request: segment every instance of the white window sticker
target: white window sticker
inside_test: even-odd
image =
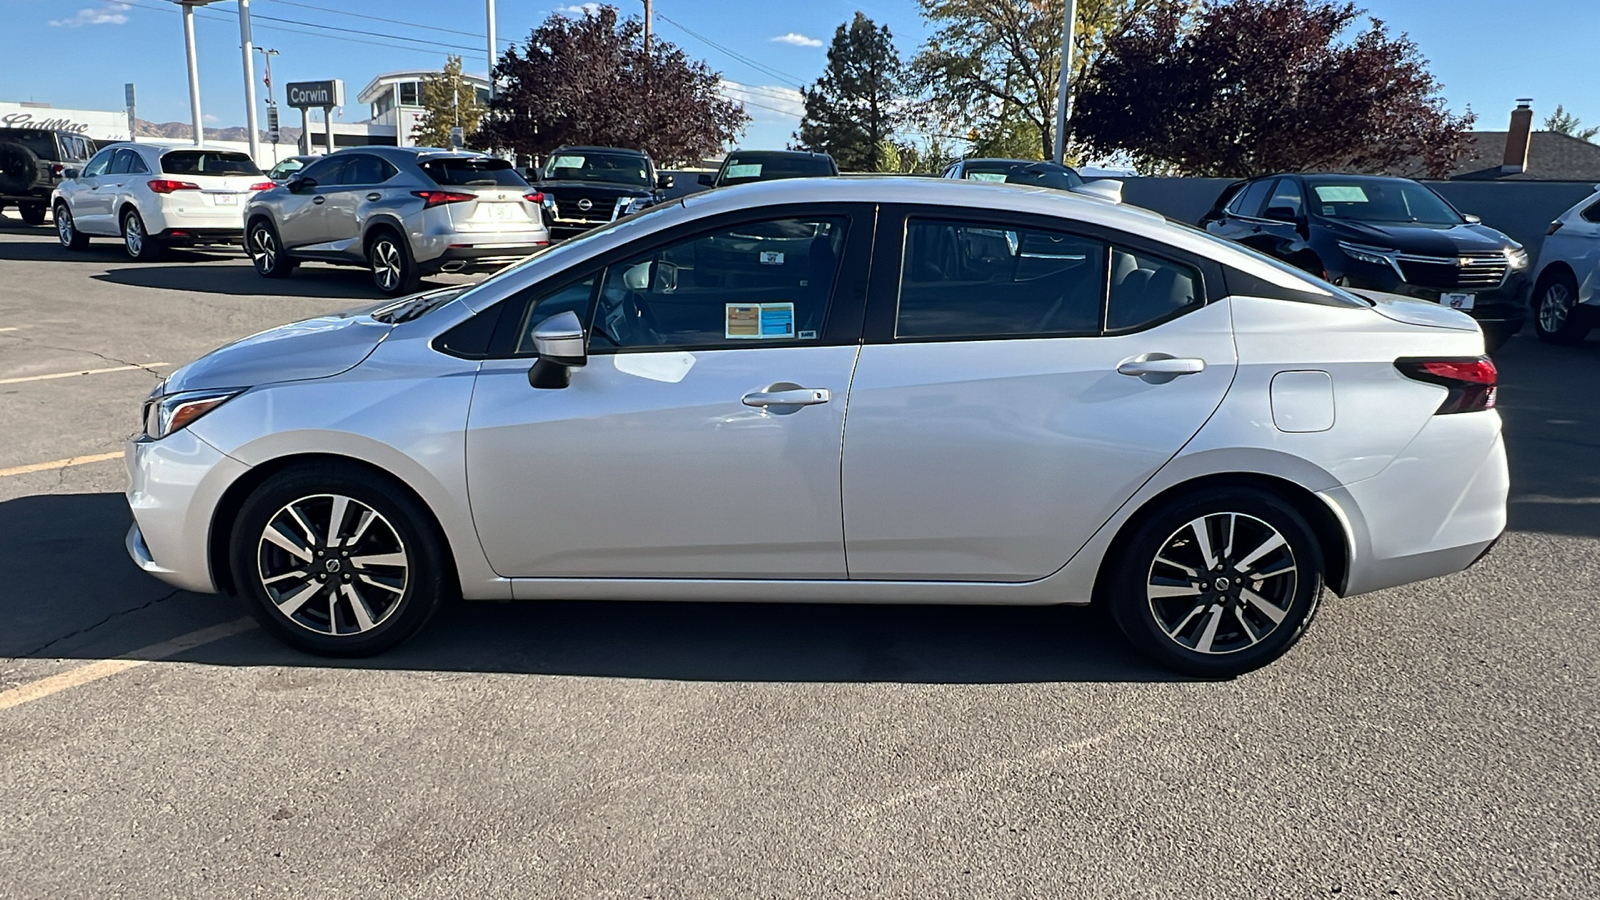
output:
[[[617,371],[649,380],[670,383],[680,383],[695,365],[696,357],[689,352],[662,352],[658,353],[620,353],[612,356]]]
[[[785,254],[781,252],[771,251],[762,251],[759,255],[759,262],[763,265],[784,265]]]
[[[794,314],[794,304],[789,302],[777,303],[749,304],[725,304],[725,337],[729,339],[791,339],[795,337]]]
[[[1313,188],[1319,198],[1323,203],[1352,202],[1361,203],[1368,202],[1368,198],[1361,186],[1353,185],[1326,185]]]
[[[982,182],[990,182],[1003,183],[1006,181],[1007,175],[1003,173],[987,173],[976,172],[969,173],[965,176],[967,180],[972,180]]]
[[[551,168],[556,169],[566,168],[577,169],[581,169],[585,161],[585,157],[578,155],[562,155],[554,158],[551,163]]]
[[[745,178],[758,178],[762,170],[762,164],[754,163],[752,164],[736,164],[728,166],[724,176],[728,179]]]

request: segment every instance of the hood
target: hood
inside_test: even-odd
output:
[[[1466,313],[1428,301],[1383,292],[1346,288],[1351,292],[1371,301],[1375,312],[1389,319],[1407,324],[1464,331],[1478,331],[1479,325]]]
[[[545,180],[533,184],[535,190],[554,195],[558,201],[569,196],[574,198],[585,197],[593,198],[600,197],[616,198],[625,196],[632,197],[649,197],[654,192],[646,186],[637,186],[599,181],[565,180]]]
[[[381,306],[392,305],[394,301],[387,300],[380,304],[281,326],[242,339],[222,347],[174,371],[166,382],[165,392],[251,387],[267,383],[315,379],[341,374],[365,360],[394,326],[373,319],[367,314]]]
[[[1322,223],[1339,240],[1412,254],[1431,256],[1454,256],[1467,253],[1494,253],[1521,246],[1502,233],[1481,224],[1431,225],[1416,223],[1381,223],[1322,219]]]

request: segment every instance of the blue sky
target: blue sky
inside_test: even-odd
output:
[[[1596,65],[1596,35],[1600,35],[1600,0],[1357,0],[1373,15],[1418,41],[1453,110],[1474,109],[1480,129],[1503,130],[1515,97],[1533,97],[1540,119],[1560,102],[1589,124],[1600,124],[1600,71]],[[72,108],[120,110],[125,81],[138,83],[141,118],[157,121],[189,121],[181,21],[170,0],[0,0],[6,26],[0,33],[0,100],[34,100]],[[746,0],[655,0],[657,34],[705,60],[729,82],[729,94],[747,101],[755,121],[741,143],[746,146],[782,146],[798,123],[797,86],[815,80],[825,64],[825,42],[858,9],[891,28],[902,54],[909,58],[928,33],[913,0],[814,0],[784,4]],[[469,71],[484,71],[484,0],[251,0],[257,45],[280,50],[273,69],[277,82],[343,77],[350,102],[373,75],[390,70],[441,65],[446,53],[462,53]],[[209,125],[243,125],[244,99],[235,2],[224,0],[197,15],[203,105]],[[524,38],[547,14],[576,8],[548,0],[498,0],[498,37],[509,40]],[[624,15],[642,13],[641,0],[619,0]],[[365,118],[363,110],[346,108],[343,121]],[[317,31],[322,24],[364,33]]]

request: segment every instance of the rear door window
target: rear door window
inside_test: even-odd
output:
[[[1255,218],[1259,217],[1264,207],[1264,203],[1270,190],[1274,183],[1272,179],[1265,179],[1253,183],[1243,190],[1228,207],[1228,212],[1234,215]]]
[[[163,173],[184,176],[258,176],[263,173],[247,153],[233,151],[196,150],[176,150],[164,154],[160,160]]]
[[[1205,297],[1200,273],[1190,266],[1119,248],[1113,248],[1107,321],[1107,332],[1131,331],[1173,316],[1192,307],[1204,305]]]
[[[134,151],[127,149],[120,149],[115,152],[108,173],[114,175],[135,173],[145,168],[142,162]]]
[[[382,158],[368,154],[360,154],[349,157],[339,176],[339,184],[349,186],[360,186],[377,185],[387,181],[399,171],[395,167]]]
[[[1600,223],[1600,201],[1592,204],[1579,215],[1589,222]]]
[[[450,158],[437,158],[423,162],[419,165],[435,183],[443,187],[504,187],[519,188],[527,186],[527,182],[516,172],[509,161],[489,157],[465,158],[454,157]]]
[[[1280,178],[1276,183],[1271,195],[1266,203],[1263,211],[1273,209],[1286,209],[1291,211],[1296,218],[1303,214],[1303,202],[1301,192],[1298,185],[1290,178]]]

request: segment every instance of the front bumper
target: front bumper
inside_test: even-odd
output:
[[[211,569],[209,542],[213,516],[226,488],[250,468],[213,448],[185,428],[159,441],[129,440],[124,454],[129,476],[127,499],[135,521],[125,542],[130,556],[141,569],[179,588],[208,594],[218,591]]]

